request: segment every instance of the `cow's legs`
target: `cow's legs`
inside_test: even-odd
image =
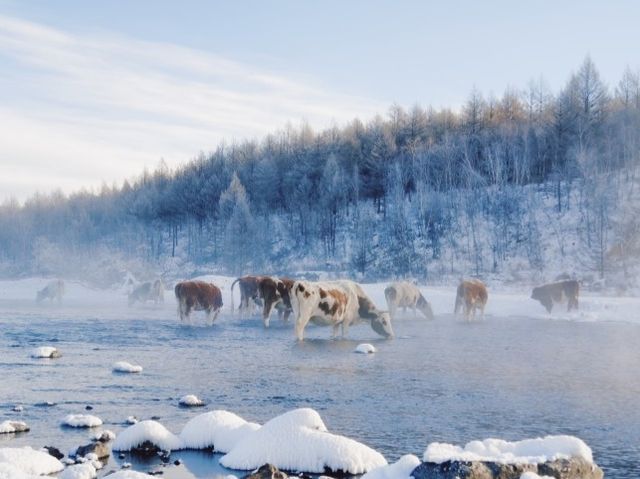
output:
[[[299,315],[296,319],[295,328],[297,340],[302,341],[304,338],[304,330],[306,326],[309,321],[309,316],[305,316]]]
[[[263,319],[264,327],[268,329],[270,321],[270,316],[272,312],[273,307],[273,303],[268,303],[265,299],[263,309]]]

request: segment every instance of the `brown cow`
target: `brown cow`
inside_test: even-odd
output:
[[[178,313],[181,321],[190,322],[190,314],[192,310],[201,311],[205,311],[207,316],[207,320],[211,325],[215,321],[223,305],[221,290],[213,284],[202,281],[185,281],[178,283],[175,287],[175,295],[178,302]]]
[[[466,320],[475,319],[476,309],[480,309],[482,318],[484,318],[484,311],[488,297],[487,289],[483,282],[477,279],[461,280],[457,290],[455,303],[454,314],[457,315],[460,309],[463,308],[464,314]]]
[[[249,310],[252,304],[259,304],[259,285],[264,276],[252,276],[248,275],[236,279],[231,286],[231,310],[234,311],[233,290],[236,283],[238,283],[240,292],[240,303],[238,310],[242,318]]]
[[[263,321],[265,327],[269,327],[270,316],[274,306],[278,311],[279,317],[287,322],[292,310],[290,295],[291,288],[293,287],[294,280],[283,278],[261,277],[258,284],[258,295],[262,300],[264,305],[263,310]]]
[[[567,311],[571,311],[573,308],[578,309],[579,285],[578,281],[574,280],[566,280],[543,285],[534,288],[531,295],[531,299],[538,300],[545,308],[549,314],[555,305],[567,302]]]

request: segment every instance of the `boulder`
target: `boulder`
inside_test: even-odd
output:
[[[82,446],[78,447],[75,453],[76,457],[83,457],[88,455],[92,453],[96,455],[99,459],[104,458],[109,456],[111,452],[109,447],[103,442],[98,441]]]
[[[556,460],[538,464],[505,464],[493,462],[473,461],[446,461],[441,463],[423,462],[410,475],[415,479],[519,479],[524,472],[533,472],[541,476],[550,476],[556,479],[603,479],[603,472],[598,466],[578,457],[567,459]]]
[[[145,441],[138,445],[139,446],[132,447],[130,451],[132,455],[140,456],[145,457],[154,457],[162,453],[162,449],[155,444],[148,440]]]
[[[288,475],[280,470],[272,464],[265,464],[259,468],[255,471],[249,474],[245,475],[242,479],[287,479]]]
[[[50,455],[54,457],[59,460],[61,460],[64,456],[64,454],[57,448],[50,446],[44,446],[44,448],[48,453]]]

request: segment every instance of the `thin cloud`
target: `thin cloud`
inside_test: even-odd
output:
[[[143,41],[108,33],[82,36],[0,14],[0,59],[5,58],[9,65],[0,81],[0,95],[3,107],[0,111],[0,163],[5,174],[14,174],[20,187],[4,188],[12,179],[5,177],[0,196],[16,195],[23,198],[37,190],[62,188],[66,191],[121,179],[140,173],[144,166],[153,166],[163,157],[171,166],[184,162],[199,152],[212,150],[220,141],[258,137],[290,123],[304,120],[318,128],[372,114],[385,107],[374,101],[328,91],[282,74],[266,71],[213,54],[172,44]],[[45,179],[52,178],[51,171],[60,172],[48,186]]]

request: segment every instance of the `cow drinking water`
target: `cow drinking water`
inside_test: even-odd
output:
[[[295,281],[291,290],[291,304],[296,317],[295,328],[298,340],[304,340],[304,329],[309,321],[322,325],[329,325],[333,327],[332,337],[336,337],[338,328],[342,326],[342,337],[346,336],[349,326],[362,320],[370,322],[372,329],[386,338],[394,337],[389,313],[378,310],[370,299],[358,284],[352,281],[343,280],[330,282],[321,282]]]
[[[543,285],[535,288],[532,292],[531,298],[540,302],[546,309],[549,314],[555,306],[567,302],[567,311],[571,311],[573,308],[578,309],[579,285],[578,281],[574,280],[566,280]]]
[[[402,281],[393,283],[384,290],[385,297],[392,320],[396,320],[396,315],[398,307],[407,308],[412,308],[416,317],[416,309],[424,315],[426,319],[432,320],[434,317],[431,306],[421,293],[417,286],[407,281]]]

